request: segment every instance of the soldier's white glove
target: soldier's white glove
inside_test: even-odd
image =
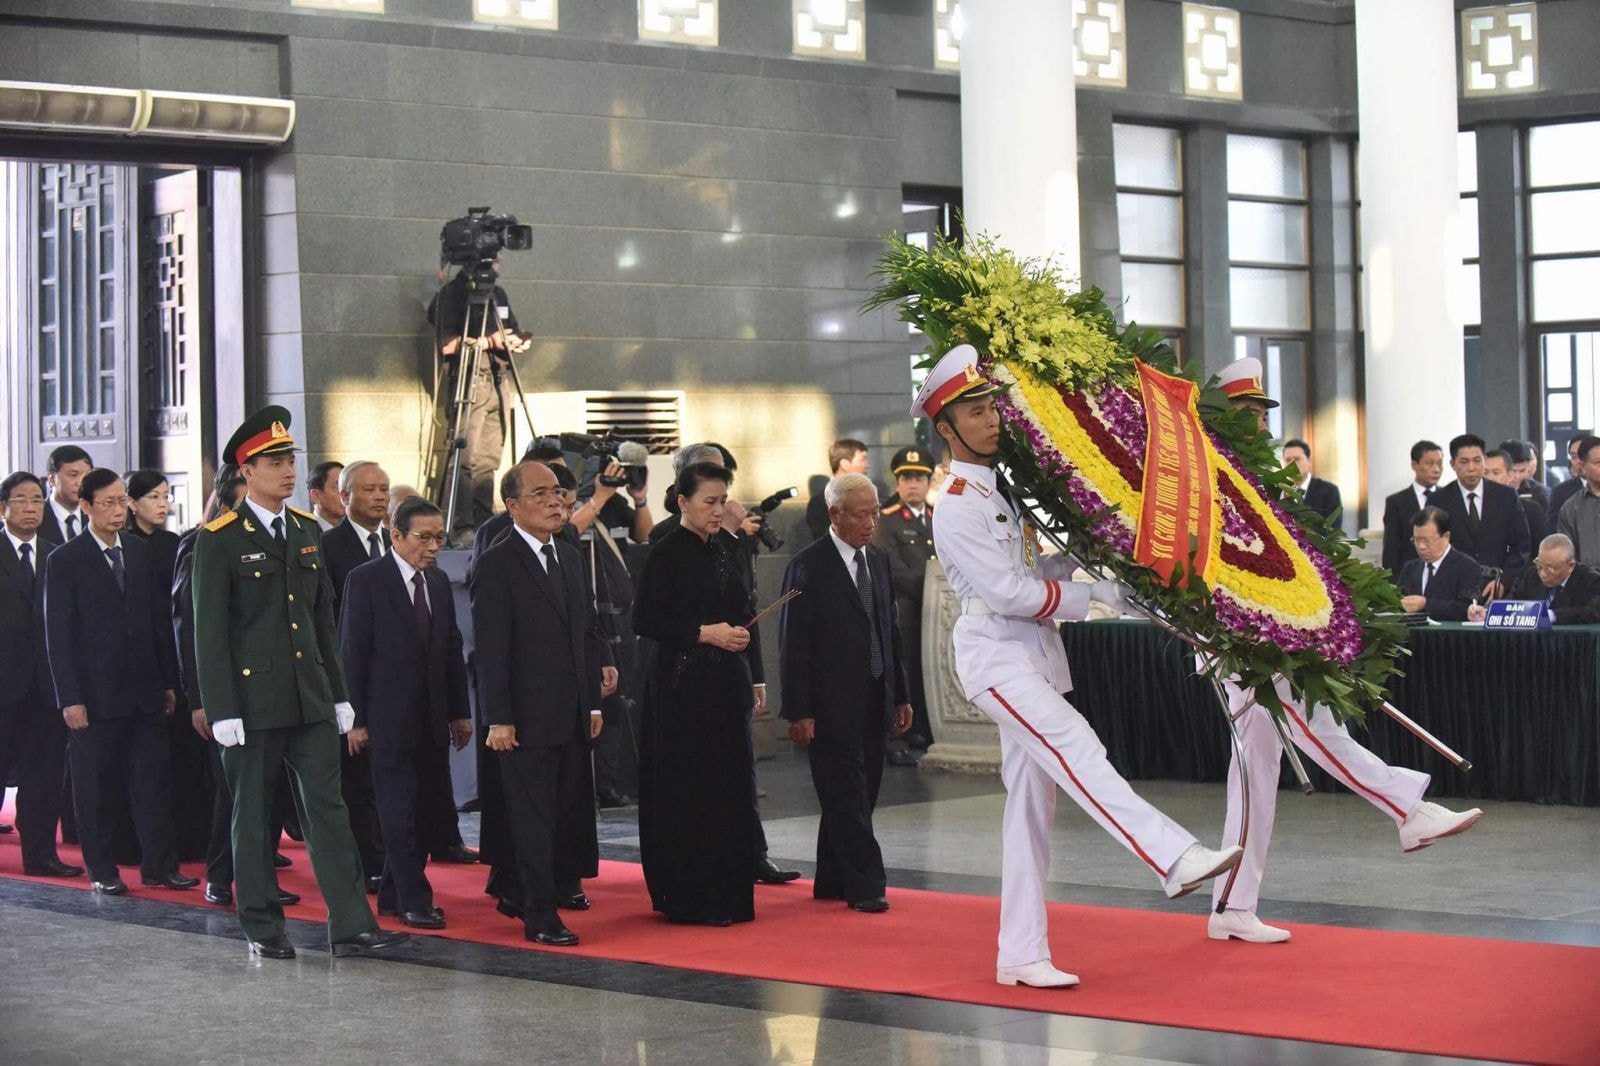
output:
[[[352,705],[348,702],[340,702],[335,704],[335,710],[338,732],[342,735],[348,733],[354,725],[355,719],[355,712]]]
[[[1101,580],[1093,583],[1090,588],[1090,596],[1093,601],[1106,605],[1119,614],[1127,614],[1129,607],[1126,587],[1116,580]]]
[[[245,732],[242,719],[234,718],[210,724],[213,738],[219,745],[225,748],[245,744]]]

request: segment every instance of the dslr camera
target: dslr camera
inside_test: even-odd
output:
[[[762,522],[756,536],[770,552],[778,552],[785,543],[770,526],[769,517],[782,503],[800,494],[798,487],[790,486],[774,493],[749,509],[750,513],[762,517]]]

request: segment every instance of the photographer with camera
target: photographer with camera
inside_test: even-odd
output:
[[[593,442],[583,449],[583,455],[604,461],[604,465],[594,480],[592,494],[582,500],[572,516],[572,522],[580,534],[587,532],[599,518],[601,526],[614,538],[623,537],[637,544],[647,544],[655,522],[648,503],[648,451],[643,444],[630,441],[616,441],[609,436],[589,439]]]

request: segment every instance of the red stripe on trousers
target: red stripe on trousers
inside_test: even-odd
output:
[[[1350,782],[1356,789],[1368,795],[1393,811],[1403,820],[1407,815],[1385,797],[1364,785],[1351,773],[1311,731],[1307,722],[1298,716],[1288,704],[1284,703],[1285,712],[1298,724],[1304,734]]]
[[[1083,786],[1059,751],[1006,701],[992,686],[989,691],[1007,712],[1054,755],[1074,785],[1103,817],[1125,838],[1132,850],[1164,880],[1168,872],[1157,865],[1130,834],[1115,820]]]

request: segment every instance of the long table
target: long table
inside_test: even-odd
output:
[[[1474,763],[1474,770],[1462,773],[1383,714],[1375,714],[1351,730],[1384,760],[1433,775],[1432,795],[1600,807],[1600,627],[1573,627],[1535,633],[1485,632],[1481,627],[1439,625],[1411,629],[1407,642],[1411,652],[1391,688],[1396,706]],[[1195,674],[1192,652],[1147,622],[1122,620],[1067,624],[1061,628],[1077,687],[1069,698],[1095,727],[1117,769],[1130,778],[1224,781],[1231,750],[1212,686]],[[1306,765],[1318,790],[1334,790],[1332,780],[1306,758]],[[1282,781],[1291,781],[1286,763]]]

